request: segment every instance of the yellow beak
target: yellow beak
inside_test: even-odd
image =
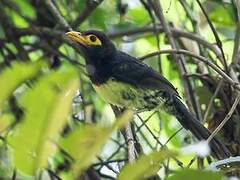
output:
[[[72,31],[65,33],[67,37],[73,41],[74,42],[79,43],[83,45],[88,45],[88,41],[86,40],[85,36],[84,36],[79,32],[75,31]]]

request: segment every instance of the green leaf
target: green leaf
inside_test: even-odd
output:
[[[8,13],[11,14],[11,19],[12,19],[15,26],[19,28],[27,28],[29,25],[29,23],[17,13],[15,11],[11,10],[10,9]]]
[[[144,25],[150,21],[149,15],[148,15],[147,11],[143,8],[140,7],[138,8],[129,9],[127,14],[128,18],[138,25],[139,26]]]
[[[176,173],[172,176],[169,177],[165,180],[181,180],[186,179],[186,180],[190,179],[199,180],[205,180],[203,179],[210,180],[222,180],[222,175],[218,172],[207,171],[199,170],[187,169],[185,169]]]
[[[166,159],[172,157],[176,155],[177,154],[173,152],[168,150],[163,150],[161,151],[155,151],[148,155],[144,155],[140,156],[138,160],[134,163],[130,163],[125,166],[122,170],[119,175],[118,180],[139,180],[146,179],[149,177],[156,175],[159,170],[161,167],[161,163]]]
[[[106,14],[105,10],[101,8],[97,8],[89,17],[89,19],[88,17],[90,23],[95,27],[103,29],[106,29]],[[96,20],[97,18],[97,22]]]
[[[103,127],[99,125],[95,124],[90,124],[82,125],[80,126],[71,133],[60,143],[62,148],[74,159],[73,170],[74,175],[76,176],[78,175],[85,169],[89,166],[95,157],[112,133],[115,130],[120,128],[132,119],[133,112],[131,111],[127,111],[123,113],[123,115],[118,118],[112,127]]]
[[[68,68],[66,69],[62,69],[58,71],[49,73],[40,79],[33,88],[26,92],[20,100],[20,104],[22,104],[25,113],[22,121],[12,135],[8,140],[9,144],[13,147],[13,157],[15,165],[20,171],[30,175],[34,175],[38,169],[46,166],[48,157],[56,150],[55,144],[58,138],[59,133],[62,129],[67,120],[68,115],[71,107],[72,98],[73,98],[79,85],[78,75],[73,68]]]
[[[3,70],[0,74],[0,87],[4,87],[5,88],[1,88],[0,95],[0,113],[4,103],[14,91],[18,86],[27,80],[37,75],[40,71],[46,64],[44,61],[36,61],[38,62],[30,63],[23,63],[15,62],[17,63],[12,63],[11,67],[8,67]]]
[[[14,114],[10,113],[5,113],[1,115],[0,118],[0,134],[4,131],[14,122],[15,118]]]
[[[210,18],[217,26],[222,27],[235,27],[236,22],[234,14],[235,12],[233,11],[235,11],[233,7],[230,3],[227,3],[223,1],[215,0],[211,0],[213,1],[205,1],[203,4]]]
[[[222,6],[218,6],[213,12],[211,12],[209,16],[210,16],[211,20],[212,20],[219,25],[222,26],[226,27],[227,26],[231,26],[229,27],[235,26],[235,23],[230,14],[226,9],[226,8]]]
[[[36,16],[35,13],[36,13],[32,6],[28,1],[29,0],[23,0],[19,1],[15,1],[14,4],[15,2],[18,6],[22,14],[26,16],[34,18]]]
[[[109,128],[105,128],[98,125],[82,125],[75,130],[65,139],[61,142],[61,145],[64,150],[74,159],[73,172],[73,173],[77,175],[81,173],[81,171],[88,167],[92,161],[95,157],[95,155],[99,152],[103,145],[111,134],[111,129]]]

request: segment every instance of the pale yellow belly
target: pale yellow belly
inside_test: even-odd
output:
[[[99,95],[106,101],[111,104],[116,105],[120,107],[134,108],[138,108],[138,106],[143,106],[139,103],[141,103],[141,101],[143,94],[141,91],[142,90],[137,89],[132,86],[125,83],[120,83],[112,80],[108,80],[107,82],[99,86],[93,85],[94,88]]]
[[[135,87],[135,86],[124,83],[117,82],[113,80],[108,80],[107,82],[99,86],[93,85],[93,86],[96,91],[105,101],[109,103],[120,107],[124,107],[130,109],[135,109],[142,110],[146,109],[149,110],[161,107],[164,103],[164,101],[160,96],[156,96],[156,92],[158,92],[158,90],[144,90],[140,88]]]

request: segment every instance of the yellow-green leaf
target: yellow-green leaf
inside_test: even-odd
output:
[[[112,127],[103,127],[99,125],[93,124],[89,124],[83,125],[79,127],[76,129],[64,139],[63,139],[61,143],[60,143],[62,147],[74,160],[73,168],[73,172],[76,176],[78,175],[89,166],[101,149],[114,130],[121,128],[124,125],[131,119],[132,119],[133,113],[132,111],[126,111],[118,118]]]
[[[134,163],[130,163],[125,166],[120,173],[118,177],[118,180],[141,180],[146,179],[149,177],[156,175],[159,170],[161,167],[162,162],[166,159],[170,157],[172,157],[176,155],[177,154],[173,152],[168,150],[163,150],[161,151],[155,151],[148,155],[141,155],[138,160]]]
[[[79,175],[81,171],[88,167],[97,154],[100,150],[110,135],[111,133],[111,129],[109,128],[105,128],[98,125],[82,125],[70,134],[67,138],[63,140],[61,144],[64,150],[71,155],[71,156],[74,160],[73,171],[75,175]]]
[[[41,69],[46,65],[44,62],[45,61],[36,61],[38,62],[30,63],[23,63],[15,62],[17,63],[12,63],[11,67],[8,67],[3,70],[0,74],[0,89],[1,87],[0,94],[0,112],[3,105],[3,104],[18,86],[25,81],[33,77],[37,74],[38,74]]]
[[[4,131],[14,122],[15,118],[14,114],[10,113],[5,113],[1,115],[0,118],[0,134]]]
[[[222,180],[222,176],[221,173],[217,172],[209,171],[198,170],[188,169],[184,169],[184,170],[177,172],[173,175],[167,178],[166,180],[186,180],[190,179],[199,180]]]
[[[8,140],[10,145],[13,147],[13,157],[16,168],[29,175],[34,175],[38,169],[46,166],[48,157],[56,150],[55,144],[58,138],[59,133],[62,129],[67,120],[67,119],[71,106],[72,99],[78,87],[79,82],[78,75],[73,68],[68,68],[66,69],[61,69],[58,71],[50,73],[41,78],[35,85],[33,88],[26,92],[19,102],[23,106],[24,112],[24,117],[22,121],[13,133]]]

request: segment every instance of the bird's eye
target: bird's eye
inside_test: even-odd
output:
[[[89,40],[90,38],[91,42],[95,42],[97,39],[98,38],[94,35],[90,35]]]

